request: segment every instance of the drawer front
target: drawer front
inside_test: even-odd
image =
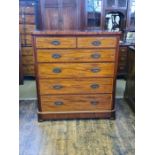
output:
[[[24,6],[20,6],[19,10],[20,14],[34,14],[36,12],[34,10],[34,6],[26,6],[28,7]]]
[[[96,48],[111,47],[116,47],[117,43],[117,38],[115,37],[81,37],[77,38],[77,46],[80,48]]]
[[[35,65],[23,65],[23,71],[25,76],[34,76],[35,75],[34,66]]]
[[[95,111],[110,110],[112,105],[112,94],[105,94],[101,95],[51,95],[41,96],[41,103],[42,111],[47,112],[56,112],[73,111]]]
[[[127,60],[127,57],[125,56],[120,56],[119,61],[124,62],[128,61]]]
[[[24,15],[24,18],[22,18],[21,14],[19,17],[19,23],[21,23],[34,24],[35,22],[35,20],[34,15]]]
[[[22,63],[25,64],[34,64],[34,57],[32,56],[22,56]]]
[[[89,78],[85,79],[40,79],[39,82],[40,90],[40,94],[76,94],[88,94],[93,93],[91,94],[102,93],[112,93],[113,83],[113,79],[111,78]]]
[[[22,51],[22,55],[25,56],[29,55],[33,55],[33,47],[21,47]]]
[[[121,63],[120,65],[119,63],[118,70],[120,72],[125,72],[127,69],[126,64]]]
[[[22,25],[24,24],[19,24],[20,33],[24,33],[31,34],[35,29],[35,25],[28,25],[30,24]]]
[[[36,47],[39,48],[75,48],[76,46],[76,38],[72,37],[61,38],[59,37],[37,37],[36,40]]]
[[[21,34],[21,44],[24,45],[30,45],[28,46],[32,45],[32,38],[31,34]]]
[[[45,64],[38,64],[38,69],[39,77],[44,78],[61,78],[86,77],[113,77],[114,73],[114,63],[77,63],[63,63],[53,64],[47,63]]]
[[[74,49],[76,50],[37,50],[37,61],[40,62],[94,62],[111,61],[115,61],[115,50],[113,49],[94,50],[78,50]]]

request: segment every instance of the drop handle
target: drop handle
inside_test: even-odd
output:
[[[61,58],[61,55],[56,53],[55,53],[51,55],[52,58],[57,59]]]
[[[52,72],[57,73],[61,73],[61,68],[53,68]]]
[[[100,46],[101,44],[101,42],[96,40],[97,41],[93,41],[91,44],[94,46]]]
[[[92,89],[96,89],[100,87],[100,85],[98,84],[93,84],[90,86]]]
[[[101,69],[99,68],[93,68],[92,67],[91,72],[96,73],[101,71]]]
[[[51,43],[51,44],[56,46],[59,45],[60,45],[60,41],[56,40],[53,40]]]
[[[63,86],[61,85],[54,85],[52,88],[56,90],[59,90],[63,88]]]
[[[57,106],[60,106],[64,104],[62,101],[56,101],[53,103]]]
[[[95,53],[91,55],[91,58],[96,59],[98,59],[102,56],[98,53]]]
[[[91,101],[90,103],[93,105],[95,105],[99,104],[99,101]]]

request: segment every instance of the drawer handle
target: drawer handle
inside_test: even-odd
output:
[[[59,45],[60,45],[60,41],[56,40],[55,40],[51,42],[51,44],[56,46]]]
[[[58,90],[62,89],[64,87],[61,85],[55,85],[54,84],[53,89]]]
[[[101,42],[99,41],[93,41],[92,44],[94,46],[100,46]]]
[[[95,53],[90,56],[94,59],[97,59],[101,57],[101,55],[97,53]]]
[[[57,101],[53,103],[57,106],[60,106],[64,104],[62,101]]]
[[[52,55],[52,58],[57,59],[61,58],[61,55],[56,53]]]
[[[59,68],[54,68],[53,71],[55,73],[61,73],[61,69]]]
[[[91,87],[92,89],[96,89],[99,88],[99,84],[92,84]]]
[[[96,105],[100,102],[98,101],[91,101],[90,103],[93,105]]]
[[[91,72],[96,73],[101,71],[101,69],[99,68],[93,68],[92,67]]]

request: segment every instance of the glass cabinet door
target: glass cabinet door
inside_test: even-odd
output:
[[[135,28],[135,0],[131,0],[129,4],[130,8],[129,6],[128,15],[127,25],[128,29],[134,30]]]
[[[106,6],[107,8],[111,8],[116,7],[116,0],[106,0]]]
[[[127,6],[127,0],[118,0],[118,5],[117,3],[118,7],[119,8],[126,8]]]
[[[87,28],[94,28],[92,29],[98,28],[96,29],[101,28],[101,4],[102,0],[86,0],[86,14],[87,20],[86,22]]]

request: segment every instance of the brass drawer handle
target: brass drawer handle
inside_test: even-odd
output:
[[[56,40],[55,40],[51,42],[51,44],[56,46],[59,45],[60,45],[60,41]]]
[[[53,103],[57,106],[60,106],[64,104],[62,101],[57,101]]]
[[[59,68],[54,68],[53,71],[55,73],[61,73],[61,69]]]
[[[96,73],[101,71],[101,69],[99,68],[93,68],[92,67],[91,72]]]
[[[54,54],[52,54],[52,58],[57,59],[61,58],[61,55],[56,53]]]
[[[100,102],[98,101],[91,101],[90,103],[93,105],[96,105]]]
[[[53,89],[58,90],[62,89],[64,87],[61,85],[55,85],[54,84]]]
[[[92,44],[94,46],[100,46],[101,44],[101,42],[99,41],[93,41]]]
[[[91,55],[91,58],[96,59],[100,58],[102,56],[100,54],[96,53],[95,53]]]
[[[92,84],[91,87],[92,89],[96,89],[99,88],[99,84]]]

